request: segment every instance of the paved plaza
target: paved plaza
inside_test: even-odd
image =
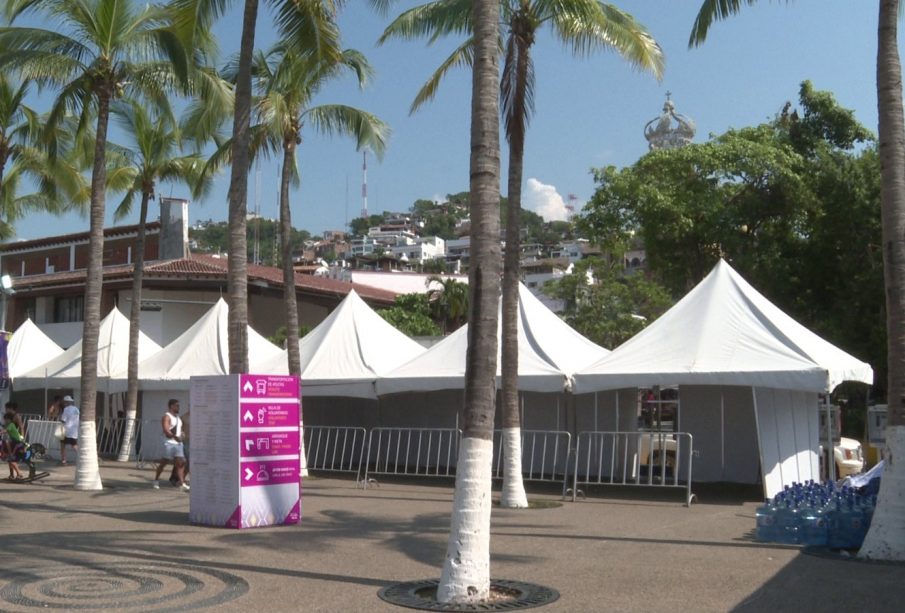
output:
[[[379,588],[395,582],[436,578],[444,555],[452,497],[452,483],[385,482],[364,491],[351,479],[316,477],[304,482],[303,519],[299,526],[240,531],[188,525],[189,496],[174,488],[150,489],[151,469],[107,462],[102,465],[104,492],[75,492],[71,487],[74,468],[49,466],[52,476],[32,485],[0,484],[0,521],[3,527],[0,551],[0,610],[14,612],[42,610],[168,611],[205,610],[254,612],[311,611],[406,611],[378,600]],[[543,584],[558,590],[562,597],[542,611],[902,611],[905,600],[905,566],[853,562],[804,554],[796,547],[761,544],[752,540],[756,491],[698,490],[699,503],[685,509],[680,492],[596,491],[589,500],[524,511],[493,509],[492,576]],[[554,488],[529,494],[532,499],[559,501]]]

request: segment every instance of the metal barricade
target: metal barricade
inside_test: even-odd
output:
[[[684,488],[686,492],[686,506],[690,506],[694,499],[691,489],[692,473],[693,439],[691,433],[641,432],[593,432],[579,432],[575,453],[575,464],[572,488],[572,501],[577,500],[578,484]]]
[[[461,430],[455,429],[423,428],[374,428],[369,433],[367,456],[363,481],[363,485],[367,487],[370,475],[391,475],[433,477],[454,477],[457,460]]]
[[[135,455],[137,459],[137,468],[142,468],[146,463],[155,464],[162,458],[165,457],[164,444],[164,439],[160,419],[145,419],[136,425],[136,435],[133,440],[133,447]]]
[[[96,423],[96,434],[98,457],[118,458],[125,432],[127,418],[107,418],[99,417]],[[132,437],[133,444],[130,453],[129,460],[135,460],[138,456],[136,452],[136,442],[139,438],[142,424],[140,420],[134,420],[135,430]]]
[[[54,430],[60,422],[56,421],[49,421],[41,419],[32,419],[28,422],[27,429],[27,439],[30,444],[40,444],[44,446],[46,450],[45,457],[56,459],[60,459],[60,441],[54,435]]]
[[[338,472],[355,472],[357,481],[363,467],[367,440],[367,432],[364,428],[354,427],[312,426],[306,424],[303,429],[305,445],[306,466],[310,470]]]
[[[528,481],[537,481],[554,482],[567,481],[569,475],[568,466],[571,444],[571,433],[563,431],[521,430],[522,468],[522,479]],[[502,479],[504,470],[502,440],[502,430],[495,430],[493,434],[493,459],[492,476],[496,479]]]

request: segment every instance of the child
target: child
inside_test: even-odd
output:
[[[16,459],[24,454],[27,444],[24,438],[17,427],[14,413],[8,412],[3,416],[3,426],[6,436],[4,443],[6,453],[10,472],[9,480],[20,480],[23,478],[18,466]]]

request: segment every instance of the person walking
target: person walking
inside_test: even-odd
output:
[[[62,409],[62,396],[56,395],[51,403],[46,410],[46,419],[50,421],[56,421],[60,417]]]
[[[72,396],[67,395],[62,398],[63,407],[60,419],[64,426],[64,437],[60,442],[60,446],[61,464],[65,465],[68,463],[66,459],[66,447],[71,446],[76,454],[78,453],[78,441],[80,414],[79,410]]]
[[[168,408],[161,420],[162,431],[164,438],[164,455],[156,468],[153,484],[153,489],[159,489],[160,485],[159,480],[162,472],[167,464],[173,462],[176,480],[176,484],[184,491],[189,491],[189,487],[185,482],[185,455],[183,443],[183,422],[179,415],[180,405],[178,399],[169,399]]]

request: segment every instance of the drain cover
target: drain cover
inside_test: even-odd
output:
[[[492,611],[507,611],[539,607],[556,601],[559,597],[559,592],[551,588],[525,582],[497,579],[491,579],[491,592],[497,598],[489,602],[476,604],[463,604],[441,603],[436,600],[436,592],[439,580],[433,579],[398,583],[387,586],[378,591],[378,596],[384,601],[401,606],[421,610],[455,612]]]

